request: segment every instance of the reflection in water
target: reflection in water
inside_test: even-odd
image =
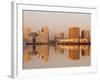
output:
[[[66,46],[67,45],[58,45],[60,51],[60,49],[67,49],[69,54],[69,59],[75,60],[80,58],[80,46],[78,45],[72,45],[74,46],[70,45]]]
[[[41,46],[36,46],[36,51],[38,55],[38,57],[42,59],[43,61],[47,63],[48,62],[49,52],[49,46],[47,45],[39,45]]]
[[[70,49],[69,50],[69,59],[76,60],[80,59],[80,51],[79,53],[80,49],[79,51],[79,46],[74,46],[74,48]]]
[[[25,47],[24,50],[24,54],[23,58],[24,62],[27,62],[31,60],[31,57],[29,53],[30,53],[31,50],[32,52],[32,48],[30,47]]]
[[[82,45],[81,47],[80,45],[81,51],[82,56],[89,56],[90,54],[90,46],[86,46]]]
[[[52,45],[48,45],[47,44],[43,45],[37,45],[33,46],[31,44],[31,46],[29,45],[23,48],[25,49],[23,51],[24,53],[23,61],[24,60],[23,68],[26,69],[42,68],[55,67],[67,67],[82,66],[89,66],[90,64],[90,45],[54,45],[56,46]],[[76,65],[77,60],[78,62]],[[85,58],[86,57],[88,58]]]

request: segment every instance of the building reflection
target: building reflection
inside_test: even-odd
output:
[[[55,54],[57,53],[58,56],[59,54],[58,53],[62,54],[62,55],[66,54],[65,51],[65,50],[68,51],[68,59],[71,60],[80,60],[80,55],[85,56],[89,56],[90,54],[90,45],[58,45],[54,46],[54,44],[52,47],[55,49],[51,49],[54,50]],[[40,59],[45,63],[47,64],[49,60],[49,46],[50,48],[51,46],[46,44],[44,45],[39,45],[29,46],[24,48],[24,55],[23,59],[25,63],[29,62],[31,60],[31,56],[36,56]]]
[[[81,55],[84,56],[89,56],[90,54],[90,46],[89,45],[85,46],[87,45],[82,45],[80,46],[81,50]]]
[[[68,53],[69,57],[68,55],[69,59],[74,60],[79,60],[80,58],[80,46],[78,45],[57,45],[57,46],[56,50],[57,48],[56,52],[58,49],[60,53],[63,49],[63,54],[65,49],[66,51],[67,49]]]
[[[36,50],[38,57],[44,61],[46,64],[48,62],[49,54],[49,46],[47,45],[38,45],[37,47],[36,45]]]
[[[72,47],[74,48],[69,48],[68,52],[69,50],[69,59],[74,60],[79,60],[80,58],[80,49],[79,45],[73,45]]]
[[[56,54],[61,53],[59,54],[64,54],[64,48],[62,48],[57,45],[56,47],[55,45],[55,52]]]
[[[66,50],[67,50],[69,55],[69,59],[74,60],[79,60],[80,59],[80,55],[85,56],[89,56],[90,54],[90,45],[57,45],[55,50],[56,50],[57,53],[58,51],[62,53],[63,54],[65,49]]]
[[[30,61],[31,60],[31,56],[30,53],[32,52],[32,48],[30,47],[24,47],[23,53],[24,51],[23,58],[24,62],[26,63]]]

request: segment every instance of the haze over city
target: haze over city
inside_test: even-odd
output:
[[[58,32],[63,32],[66,39],[67,36],[68,38],[68,28],[71,27],[76,26],[80,28],[81,31],[83,29],[90,30],[91,23],[90,20],[91,22],[90,17],[91,19],[90,14],[85,14],[75,13],[71,13],[55,12],[45,12],[41,11],[43,12],[39,11],[24,11],[23,16],[24,22],[24,26],[29,27],[31,27],[33,31],[33,32],[37,32],[43,27],[47,26],[49,29],[49,39],[53,39],[54,37],[53,35]]]

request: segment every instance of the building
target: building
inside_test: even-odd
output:
[[[80,29],[77,27],[72,27],[70,28],[69,29],[69,39],[71,39],[76,40],[73,42],[78,43],[79,43],[80,33]]]
[[[54,40],[60,39],[64,39],[64,33],[56,33],[54,37],[56,39]]]
[[[82,38],[90,38],[90,34],[89,30],[82,30],[81,35]]]
[[[79,39],[69,39],[65,38],[67,39],[59,39],[55,40],[57,41],[57,44],[65,44],[74,43],[79,41]]]
[[[36,37],[36,43],[48,43],[49,41],[49,31],[47,26],[43,28],[42,27],[41,32],[40,30],[37,34],[39,35]]]
[[[81,35],[81,39],[83,39],[83,40],[79,42],[84,42],[85,44],[85,42],[89,43],[90,41],[90,31],[88,30],[82,30]]]
[[[80,29],[77,27],[72,27],[70,28],[69,29],[69,39],[79,39],[80,35]]]
[[[31,38],[30,34],[32,30],[30,27],[23,27],[23,41],[26,42],[32,42],[32,38]]]

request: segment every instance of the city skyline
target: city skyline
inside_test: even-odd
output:
[[[38,44],[43,43],[47,43],[45,44],[53,42],[60,43],[70,43],[70,44],[74,42],[75,43],[89,43],[90,45],[91,41],[91,37],[90,32],[89,30],[85,30],[85,29],[80,31],[80,28],[78,27],[72,27],[68,28],[68,36],[64,36],[64,33],[63,32],[59,32],[58,34],[58,31],[55,35],[51,35],[55,37],[51,40],[48,38],[50,37],[49,34],[49,30],[47,26],[42,28],[37,32],[32,32],[32,29],[28,27],[24,27],[23,30],[24,28],[24,37],[23,38],[24,42],[28,43],[32,43],[30,44],[35,43],[40,43]]]
[[[43,11],[45,12],[37,11],[24,11],[23,14],[24,14],[23,17],[24,21],[24,25],[22,26],[33,28],[31,29],[35,32],[36,30],[36,32],[38,31],[43,27],[48,26],[49,30],[49,39],[53,40],[51,39],[55,38],[51,35],[53,35],[57,32],[64,32],[65,36],[68,36],[68,28],[71,27],[76,26],[80,28],[81,29],[85,29],[90,30],[91,28],[90,29],[91,25],[90,14],[86,14],[74,13],[66,13],[60,12],[62,13],[58,12],[47,12]]]

